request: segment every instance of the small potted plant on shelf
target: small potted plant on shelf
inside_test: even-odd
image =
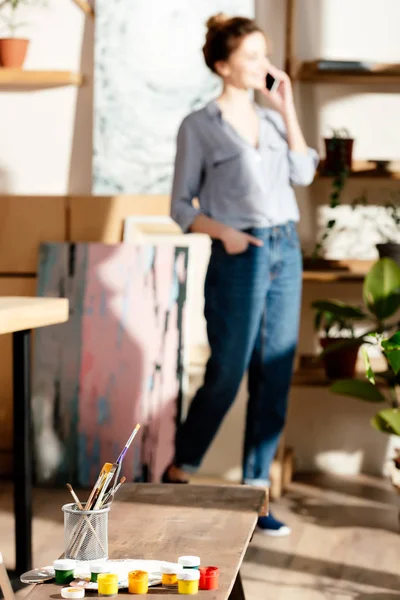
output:
[[[355,338],[354,326],[355,322],[365,320],[365,312],[360,308],[348,305],[336,300],[319,300],[312,303],[312,306],[316,312],[314,324],[316,330],[319,334],[319,342],[324,351],[321,356],[327,377],[333,380],[346,377],[353,377],[355,373],[356,364],[359,348],[364,341]]]
[[[323,362],[327,377],[334,380],[354,376],[358,352],[361,345],[371,342],[370,333],[375,332],[381,333],[391,331],[398,325],[386,322],[400,309],[400,267],[392,260],[387,257],[376,262],[371,268],[365,278],[363,286],[364,307],[355,306],[334,300],[318,300],[312,303],[312,307],[316,312],[315,327],[320,336],[320,343],[323,350],[320,356]],[[374,323],[373,328],[360,335],[356,336],[354,331],[355,323]]]
[[[0,66],[6,68],[22,68],[25,60],[29,44],[29,39],[16,36],[17,31],[27,23],[20,21],[20,15],[24,7],[44,6],[47,0],[0,0],[0,28],[4,30],[6,34],[5,37],[0,37]]]
[[[350,172],[352,168],[352,161],[354,142],[354,138],[351,137],[349,132],[346,128],[338,129],[332,129],[332,136],[324,139],[326,157],[323,166],[325,175],[336,175],[341,172],[345,171]]]
[[[339,129],[332,129],[332,136],[324,139],[326,157],[322,169],[323,175],[333,176],[331,192],[329,198],[329,206],[333,209],[340,205],[340,199],[348,177],[352,168],[352,156],[354,143],[354,139],[350,137],[349,131],[345,128]],[[321,237],[317,242],[313,252],[312,258],[314,261],[321,257],[321,251],[323,250],[324,244],[332,232],[336,224],[336,219],[330,219],[327,223]]]

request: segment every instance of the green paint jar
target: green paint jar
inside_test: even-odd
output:
[[[55,576],[56,584],[61,585],[68,584],[74,580],[74,571],[76,567],[76,561],[71,559],[59,559],[53,562],[53,566],[55,571]]]
[[[90,581],[93,582],[97,583],[99,574],[105,574],[110,573],[110,567],[106,564],[107,563],[94,561],[90,563],[90,570],[91,576]]]
[[[184,569],[199,569],[200,565],[200,558],[197,556],[182,556],[178,558],[178,564]]]

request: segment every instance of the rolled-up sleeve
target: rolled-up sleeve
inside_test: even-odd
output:
[[[300,153],[289,149],[290,181],[292,185],[307,186],[311,184],[314,178],[319,162],[319,156],[316,150],[308,146],[307,153]]]
[[[203,155],[198,136],[187,119],[185,119],[180,126],[177,137],[177,145],[171,199],[171,218],[176,221],[183,231],[187,233],[195,218],[201,211],[197,209],[193,206],[193,199],[198,197],[201,182],[203,167]]]

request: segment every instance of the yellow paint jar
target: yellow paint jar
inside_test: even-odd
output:
[[[118,578],[117,574],[107,573],[99,573],[97,578],[98,588],[98,592],[99,596],[106,596],[110,597],[118,594]]]
[[[199,585],[200,573],[198,569],[186,569],[178,573],[178,593],[184,595],[194,595],[198,593],[199,589]]]
[[[147,594],[148,590],[148,574],[146,571],[136,570],[137,571],[132,571],[128,573],[128,589],[129,593],[134,594]]]
[[[164,589],[175,590],[178,585],[178,578],[177,574],[181,569],[180,564],[168,563],[163,563],[160,568],[162,576],[162,586]]]

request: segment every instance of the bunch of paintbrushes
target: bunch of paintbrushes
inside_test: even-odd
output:
[[[100,473],[84,507],[70,484],[66,484],[77,506],[78,510],[91,511],[96,511],[111,505],[116,493],[126,480],[124,476],[118,482],[124,458],[141,425],[137,424],[115,463],[105,463]],[[77,556],[88,533],[88,528],[95,535],[99,544],[104,552],[104,548],[99,539],[96,531],[91,521],[92,515],[85,514],[77,525],[71,537],[71,542],[67,551],[68,556],[73,557]]]

